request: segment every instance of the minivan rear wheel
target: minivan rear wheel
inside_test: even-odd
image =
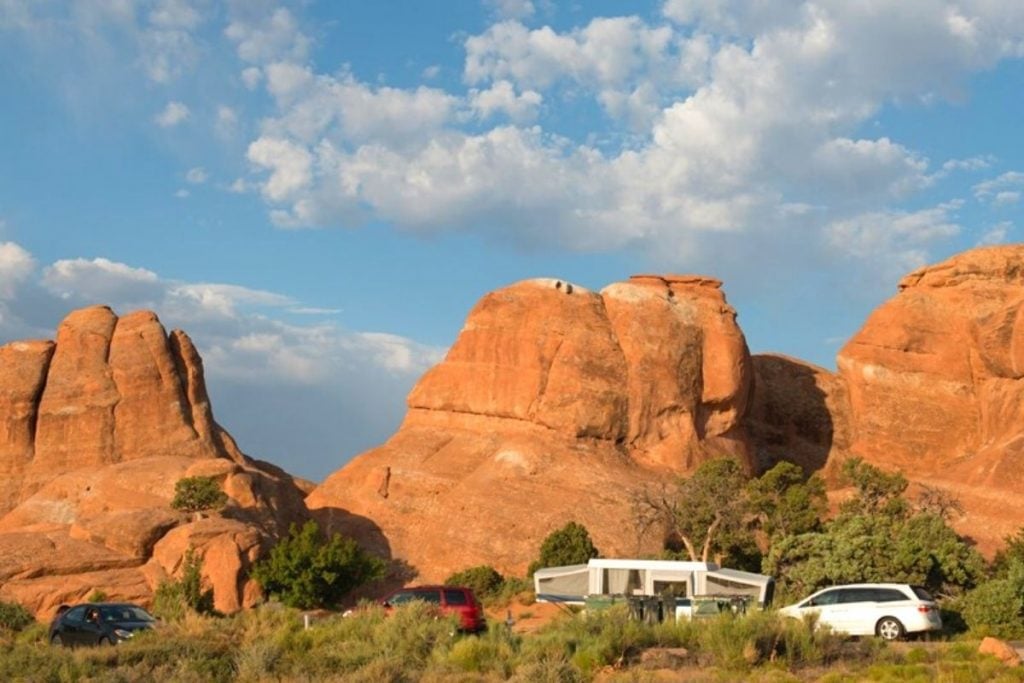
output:
[[[904,628],[900,621],[893,617],[885,617],[880,620],[876,626],[876,632],[878,636],[887,641],[893,641],[901,639],[904,634]]]

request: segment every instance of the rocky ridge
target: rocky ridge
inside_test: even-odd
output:
[[[192,546],[204,559],[204,573],[218,609],[229,612],[254,602],[259,589],[246,578],[246,570],[270,540],[307,515],[302,494],[291,477],[276,467],[247,458],[213,418],[203,376],[202,361],[187,334],[177,330],[168,335],[154,313],[142,311],[119,317],[103,305],[71,312],[59,326],[55,341],[14,342],[0,348],[0,535],[0,599],[15,599],[43,616],[60,603],[83,599],[97,589],[113,598],[147,601],[158,584],[177,573],[185,552]],[[186,476],[214,476],[230,498],[225,511],[197,520],[169,508],[176,481]]]
[[[558,279],[527,280],[488,294],[475,306],[444,361],[427,372],[408,396],[409,411],[398,432],[385,444],[358,457],[329,478],[306,499],[311,511],[329,526],[412,563],[424,580],[441,580],[451,571],[482,563],[521,574],[547,532],[574,519],[586,524],[602,551],[610,555],[636,553],[638,540],[626,528],[630,518],[628,492],[643,485],[657,485],[666,475],[689,471],[707,458],[726,453],[753,467],[751,446],[743,426],[753,375],[747,345],[717,280],[695,276],[644,276],[594,292]]]

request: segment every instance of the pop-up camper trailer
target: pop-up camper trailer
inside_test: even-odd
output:
[[[602,559],[590,559],[588,564],[538,569],[533,576],[537,601],[583,604],[587,596],[658,596],[670,594],[678,598],[693,598],[705,596],[746,598],[750,603],[763,607],[771,603],[775,582],[770,576],[719,567],[715,563],[630,559]]]

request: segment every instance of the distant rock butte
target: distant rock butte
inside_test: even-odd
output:
[[[312,511],[334,529],[347,532],[414,565],[424,579],[443,579],[449,572],[477,564],[490,564],[501,570],[523,572],[545,534],[573,519],[585,524],[605,554],[636,553],[637,539],[629,532],[629,490],[691,470],[709,457],[727,453],[752,468],[752,450],[743,425],[754,375],[745,341],[717,281],[703,276],[642,276],[592,292],[562,280],[538,279],[521,282],[487,295],[475,306],[444,361],[427,372],[408,397],[409,410],[399,431],[385,444],[362,455],[330,477],[306,499]]]
[[[178,330],[167,335],[154,313],[141,311],[118,318],[109,308],[99,306],[71,312],[58,328],[56,341],[15,342],[0,348],[0,546],[0,599],[15,599],[44,616],[60,603],[83,599],[97,589],[114,598],[146,601],[160,582],[175,575],[190,544],[204,559],[204,574],[213,591],[217,608],[234,612],[257,597],[255,586],[244,576],[249,565],[268,542],[306,514],[301,492],[286,472],[244,456],[229,435],[215,423],[204,384],[202,362],[188,335]],[[231,499],[225,511],[197,521],[170,508],[175,482],[184,476],[214,476]]]

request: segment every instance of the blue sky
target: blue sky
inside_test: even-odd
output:
[[[0,0],[0,340],[48,336],[68,310],[95,303],[156,310],[167,327],[185,328],[203,353],[216,416],[247,452],[317,480],[392,433],[403,415],[405,394],[419,375],[444,354],[474,302],[486,292],[528,277],[555,276],[597,289],[637,272],[694,272],[720,277],[753,352],[779,351],[833,368],[835,353],[911,269],[977,245],[1019,241],[1024,180],[1024,5],[1017,0],[670,0],[632,3],[495,0],[336,2],[257,0]]]

